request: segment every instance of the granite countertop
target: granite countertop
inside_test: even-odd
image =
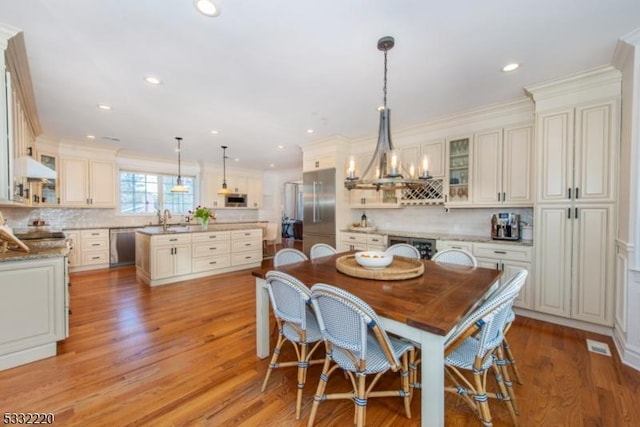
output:
[[[154,235],[179,234],[182,233],[195,233],[220,231],[243,230],[262,228],[259,224],[255,222],[251,223],[222,223],[210,224],[207,230],[203,230],[199,224],[181,225],[170,224],[167,229],[167,231],[164,231],[162,226],[158,225],[145,227],[137,229],[136,232],[153,236]]]
[[[151,228],[162,228],[162,225],[158,224],[148,224],[136,225],[120,225],[112,226],[108,225],[92,226],[82,226],[64,227],[62,231],[79,230],[108,229],[139,229],[141,230]],[[244,221],[242,222],[216,222],[210,224],[210,231],[218,231],[211,228],[211,227],[218,226],[250,226],[244,228],[254,228],[268,222],[266,221]],[[190,223],[169,223],[167,227],[172,227],[176,228],[183,227],[190,227],[194,229],[191,231],[201,231],[199,223],[192,222]],[[236,229],[243,229],[241,228],[233,228]]]
[[[481,243],[506,244],[510,245],[533,246],[533,240],[520,240],[516,241],[502,240],[495,240],[488,236],[469,235],[457,234],[452,234],[437,232],[414,232],[406,231],[386,230],[378,229],[374,231],[362,231],[355,229],[344,229],[343,232],[351,232],[369,234],[377,234],[389,236],[407,237],[416,238],[442,240],[463,241]]]
[[[70,251],[67,239],[45,240],[39,241],[28,241],[24,242],[29,248],[31,252],[27,252],[11,249],[4,253],[0,253],[0,262],[15,261],[30,260],[54,257],[68,256]]]

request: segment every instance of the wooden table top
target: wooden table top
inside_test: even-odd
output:
[[[290,274],[310,287],[317,283],[324,283],[340,287],[364,300],[381,316],[439,335],[444,336],[457,325],[464,315],[476,306],[490,288],[498,279],[502,272],[492,269],[440,264],[424,259],[425,273],[417,278],[402,280],[375,280],[352,277],[337,271],[335,264],[335,260],[346,253],[341,253],[331,256],[278,267],[277,270]],[[270,264],[266,264],[260,269],[252,271],[252,275],[264,279],[268,270],[276,269]]]

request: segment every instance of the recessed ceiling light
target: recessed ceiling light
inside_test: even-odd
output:
[[[234,158],[234,160],[233,158],[234,162],[238,162],[241,160],[238,158]]]
[[[108,106],[110,105],[99,103],[101,104],[97,104],[97,106],[99,109],[106,110],[111,110],[111,106]]]
[[[217,17],[220,13],[220,6],[216,4],[213,0],[194,0],[194,5],[198,11],[206,16],[211,17]]]
[[[286,147],[283,145],[279,145],[276,147],[280,150],[282,150]]]
[[[211,130],[211,134],[216,135],[220,132],[219,131],[214,129],[215,130]]]
[[[268,165],[270,166],[269,167],[273,168],[276,166],[274,165],[276,164],[272,163]]]
[[[511,63],[506,65],[502,68],[503,73],[504,72],[508,72],[513,71],[519,68],[520,65],[517,63]]]
[[[163,82],[160,79],[154,76],[146,76],[144,80],[148,83],[154,85],[159,85]]]
[[[315,132],[314,131],[313,129],[307,129],[307,133],[311,134]]]
[[[96,137],[97,136],[93,135],[90,134],[86,136],[86,138],[91,139],[95,139]]]

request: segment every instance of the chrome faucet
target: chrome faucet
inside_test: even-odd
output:
[[[162,217],[161,222],[163,226],[163,231],[167,232],[168,223],[168,219],[172,218],[171,217],[171,214],[169,210],[170,209],[165,209]],[[158,210],[158,215],[160,215],[159,211]]]

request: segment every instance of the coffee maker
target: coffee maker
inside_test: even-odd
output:
[[[520,226],[519,228],[520,217],[518,214],[508,213],[499,213],[493,215],[491,221],[491,238],[497,240],[520,240]]]

